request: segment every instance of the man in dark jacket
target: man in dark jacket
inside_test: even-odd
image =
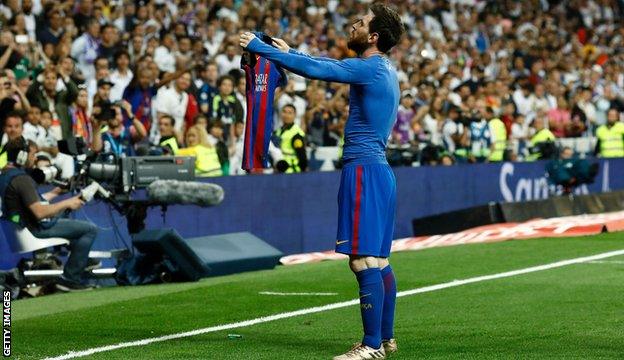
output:
[[[30,87],[27,92],[27,97],[31,104],[38,107],[43,110],[47,110],[51,112],[53,117],[53,126],[55,121],[60,121],[61,135],[64,140],[72,136],[72,123],[69,108],[78,96],[78,88],[71,78],[58,73],[55,67],[51,66],[45,68],[42,74],[43,78],[43,82],[35,81]],[[57,92],[57,83],[59,75],[65,84],[66,89]]]

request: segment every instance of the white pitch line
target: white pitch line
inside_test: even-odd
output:
[[[624,264],[624,261],[618,261],[614,260],[610,261],[605,261],[598,260],[594,261],[590,261],[586,263],[593,264]]]
[[[282,292],[276,292],[262,291],[257,294],[264,295],[287,296],[333,296],[338,295],[338,293],[326,292],[302,292],[298,293]]]
[[[123,348],[142,346],[154,343],[177,339],[226,330],[245,327],[268,322],[347,307],[355,305],[359,303],[359,299],[352,300],[288,312],[227,324],[209,327],[190,331],[145,339],[136,341],[126,342],[79,351],[71,351],[64,355],[44,359],[47,360],[59,360],[72,359]],[[480,282],[509,277],[552,269],[566,266],[576,264],[599,260],[621,255],[624,255],[624,250],[619,250],[573,259],[564,260],[552,263],[511,271],[496,274],[481,276],[418,288],[397,293],[397,297],[411,296],[416,294],[429,292]]]

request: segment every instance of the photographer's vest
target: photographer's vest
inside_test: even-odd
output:
[[[305,137],[305,134],[301,128],[297,125],[293,124],[289,129],[285,130],[282,128],[277,131],[277,135],[281,138],[280,147],[283,155],[283,159],[290,165],[286,173],[297,173],[302,171],[299,165],[299,159],[297,156],[296,149],[304,146],[303,140],[299,139],[294,140],[295,142],[293,145],[293,139],[296,135],[300,135],[301,137]],[[295,143],[301,140],[301,144]]]
[[[192,147],[181,149],[179,150],[177,155],[186,156],[196,156],[195,176],[200,177],[211,177],[222,176],[223,174],[221,166],[216,149],[216,147],[208,147],[200,145],[197,145]]]
[[[179,153],[179,148],[177,140],[174,135],[171,137],[165,140],[161,140],[159,144],[159,146],[163,148],[168,147],[170,148],[173,154],[173,155],[177,155],[178,151]]]
[[[609,128],[607,125],[603,125],[598,128],[596,132],[596,136],[600,142],[600,146],[599,153],[601,157],[606,158],[624,157],[624,123],[618,122]]]
[[[500,119],[496,118],[489,121],[490,130],[495,140],[494,145],[494,149],[490,155],[489,160],[494,162],[499,161],[503,161],[506,145],[507,133],[506,128],[503,122]]]
[[[531,138],[530,143],[530,148],[534,148],[540,143],[547,142],[551,142],[555,140],[554,134],[548,129],[544,128],[537,133]],[[543,155],[538,151],[531,154],[527,157],[526,161],[536,161]]]
[[[7,165],[8,161],[7,153],[6,148],[4,145],[0,151],[0,169],[4,168]]]

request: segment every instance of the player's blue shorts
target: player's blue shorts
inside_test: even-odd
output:
[[[345,254],[381,257],[388,257],[390,252],[394,229],[396,202],[396,180],[391,168],[388,164],[348,164],[342,170],[338,201],[339,210],[336,252]]]

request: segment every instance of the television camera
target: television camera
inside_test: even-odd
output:
[[[224,198],[223,188],[215,184],[196,182],[194,173],[195,161],[194,157],[152,156],[120,157],[107,158],[103,161],[87,147],[81,137],[59,141],[58,146],[60,152],[70,155],[75,159],[75,175],[67,181],[58,180],[56,171],[50,168],[41,170],[45,182],[60,186],[73,193],[80,193],[84,201],[89,201],[95,198],[103,199],[127,218],[129,233],[134,234],[144,229],[148,207],[161,206],[166,212],[166,206],[174,204],[193,204],[204,207],[218,205]]]

